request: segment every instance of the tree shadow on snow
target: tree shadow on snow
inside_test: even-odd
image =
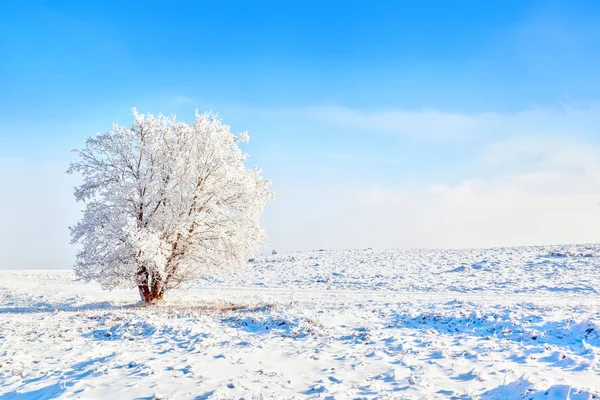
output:
[[[505,309],[504,311],[494,314],[483,314],[467,313],[459,315],[441,315],[434,312],[426,312],[416,316],[406,313],[397,314],[393,316],[390,328],[396,328],[409,327],[415,329],[434,330],[442,334],[449,334],[454,335],[461,334],[489,339],[494,336],[522,343],[541,344],[539,343],[561,346],[576,344],[581,344],[582,340],[594,346],[600,346],[600,327],[592,320],[583,320],[578,322],[566,315],[564,320],[545,320],[537,315],[523,315],[516,318],[507,318]]]
[[[565,399],[576,400],[586,400],[596,398],[600,394],[583,390],[579,390],[568,385],[554,385],[544,390],[535,389],[531,382],[524,378],[520,378],[515,381],[510,383],[501,385],[495,388],[489,390],[481,394],[481,400],[511,399],[515,398],[533,400]]]
[[[214,389],[213,391],[209,391],[201,395],[195,397],[194,400],[207,400],[215,394],[215,393]]]
[[[115,305],[107,301],[102,302],[97,302],[77,305],[73,303],[53,303],[41,302],[26,306],[20,307],[0,307],[0,314],[19,314],[42,313],[67,312],[80,312],[94,310],[101,310],[124,309],[135,308],[141,306],[141,303],[136,303],[124,305]]]
[[[25,392],[21,390],[16,390],[4,394],[0,394],[0,400],[22,400],[53,399],[57,398],[63,394],[65,390],[59,383],[55,383],[42,388],[30,391]]]
[[[313,334],[315,331],[316,323],[313,319],[296,316],[292,316],[282,313],[271,312],[276,306],[268,303],[267,305],[242,309],[235,315],[225,316],[220,320],[226,324],[253,334],[275,334],[283,337],[298,338]]]
[[[545,363],[549,365],[575,371],[586,366],[574,361],[568,354],[574,354],[584,358],[593,359],[594,355],[593,347],[600,347],[600,326],[593,320],[576,321],[567,316],[562,320],[547,320],[537,315],[519,315],[515,317],[507,316],[507,310],[502,310],[496,314],[487,314],[467,313],[459,315],[445,315],[432,312],[426,312],[416,316],[405,313],[394,315],[388,328],[407,328],[418,329],[428,332],[435,331],[442,335],[451,335],[457,342],[467,337],[475,338],[482,341],[501,339],[512,341],[523,345],[521,354],[515,354],[509,357],[512,361],[524,364],[533,360]],[[387,346],[392,351],[398,351],[393,342]]]
[[[52,399],[61,397],[67,389],[83,379],[90,376],[100,376],[103,372],[96,367],[110,363],[113,358],[118,354],[113,353],[112,354],[73,364],[66,372],[52,374],[29,379],[24,379],[21,387],[8,393],[0,394],[0,400],[27,400]],[[44,379],[57,379],[59,382],[51,384],[41,388],[25,391],[25,388]],[[76,390],[74,394],[78,393]]]

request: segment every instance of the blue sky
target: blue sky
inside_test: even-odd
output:
[[[72,257],[67,227],[77,219],[79,206],[70,198],[73,179],[62,174],[72,156],[70,150],[81,145],[86,137],[110,129],[112,121],[129,122],[131,108],[190,119],[196,109],[217,111],[235,131],[249,130],[252,140],[246,149],[271,180],[278,199],[267,208],[263,222],[273,247],[286,250],[332,247],[472,247],[598,241],[600,216],[600,169],[597,150],[600,146],[600,81],[596,75],[600,60],[600,4],[596,1],[442,1],[154,2],[8,1],[0,4],[0,182],[10,195],[0,201],[0,237],[8,250],[4,267],[69,267]],[[40,250],[22,255],[33,244]]]

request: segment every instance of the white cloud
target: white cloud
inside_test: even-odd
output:
[[[600,124],[600,104],[593,103],[585,105],[572,105],[555,108],[534,108],[520,112],[503,114],[499,113],[476,113],[470,114],[445,112],[434,110],[411,111],[405,110],[365,111],[336,106],[327,106],[308,109],[309,115],[322,121],[342,127],[373,133],[395,134],[422,140],[437,140],[448,141],[497,138],[522,135],[567,135],[597,134]]]
[[[418,138],[454,140],[463,138],[477,130],[478,121],[466,115],[447,113],[431,110],[419,111],[415,112],[402,110],[388,111],[367,112],[341,107],[322,107],[309,110],[315,117],[337,125],[369,131],[404,135]]]
[[[482,158],[486,165],[493,168],[528,170],[532,171],[543,170],[559,170],[586,171],[600,169],[600,145],[565,136],[538,136],[512,137],[493,143],[482,153]]]

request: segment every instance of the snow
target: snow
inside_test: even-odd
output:
[[[600,299],[596,290],[600,285],[600,245],[467,250],[362,250],[301,252],[263,256],[251,261],[248,269],[228,278],[215,275],[169,293],[166,301],[157,306],[139,306],[137,291],[102,291],[99,285],[77,282],[71,271],[0,271],[0,399],[44,399],[53,398],[112,399],[329,398],[584,399],[600,397]]]

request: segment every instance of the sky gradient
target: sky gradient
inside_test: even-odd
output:
[[[72,190],[78,178],[63,174],[73,157],[71,150],[82,145],[86,137],[110,130],[112,122],[129,123],[133,106],[144,112],[175,114],[182,120],[191,120],[196,109],[217,111],[234,131],[248,131],[252,139],[245,149],[251,155],[249,166],[258,165],[272,182],[277,199],[267,206],[263,220],[272,247],[285,251],[321,248],[456,247],[460,248],[591,242],[600,240],[600,79],[596,78],[600,57],[600,3],[596,1],[429,1],[151,2],[8,1],[0,3],[0,188],[0,240],[3,258],[0,268],[70,268],[75,250],[69,243],[68,227],[78,219],[81,206],[73,201]]]

